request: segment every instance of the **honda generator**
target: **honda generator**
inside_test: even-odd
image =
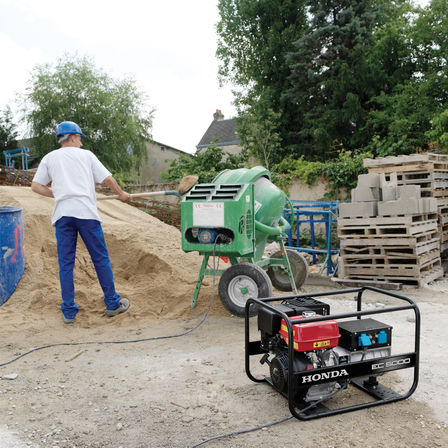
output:
[[[366,286],[361,288],[322,293],[260,299],[249,299],[246,305],[245,328],[245,362],[247,377],[256,382],[266,382],[288,399],[289,409],[294,417],[303,420],[327,416],[406,399],[415,391],[418,383],[418,371],[420,328],[420,315],[417,305],[411,299],[388,291]],[[403,353],[392,352],[393,327],[387,323],[387,315],[411,309],[415,316],[414,339],[410,344],[411,348]],[[407,393],[398,393],[378,381],[383,374],[402,369],[413,369],[413,381]],[[323,301],[322,296],[345,295],[357,293],[357,310],[349,313],[331,315],[329,304]],[[352,385],[368,394],[369,399],[346,407],[326,406],[335,401],[330,399]],[[367,290],[399,300],[397,306],[363,310],[363,298]],[[251,373],[251,356],[258,356],[260,363],[269,368],[269,374],[259,379]],[[259,340],[251,341],[249,323],[254,305],[257,309]]]

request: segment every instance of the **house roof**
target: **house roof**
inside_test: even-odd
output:
[[[236,130],[237,123],[235,119],[214,119],[200,141],[197,146],[198,149],[206,147],[210,145],[212,141],[216,140],[219,146],[233,145],[237,145],[241,142],[238,134]]]

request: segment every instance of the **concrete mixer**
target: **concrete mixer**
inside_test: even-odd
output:
[[[197,251],[204,257],[202,263],[191,306],[195,306],[204,275],[220,275],[219,288],[219,296],[225,308],[234,315],[244,317],[246,301],[250,298],[258,299],[272,296],[272,285],[282,291],[293,291],[297,295],[297,290],[306,280],[308,273],[307,263],[301,254],[293,250],[285,250],[283,240],[292,223],[288,223],[283,217],[284,206],[288,203],[293,207],[286,195],[270,181],[270,172],[261,166],[248,169],[226,170],[217,175],[211,184],[196,184],[184,198],[181,204],[182,238],[182,249],[186,252]],[[218,256],[231,266],[225,269],[212,269],[208,267],[209,257]],[[281,249],[268,257],[264,256],[266,243],[277,242]],[[256,313],[255,307],[251,314]]]

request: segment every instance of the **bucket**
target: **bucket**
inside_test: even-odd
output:
[[[4,304],[14,292],[23,274],[25,266],[24,237],[22,215],[22,208],[10,206],[0,206],[0,305]]]

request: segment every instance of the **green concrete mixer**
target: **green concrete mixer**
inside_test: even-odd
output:
[[[306,280],[308,273],[307,263],[301,254],[293,250],[285,250],[284,241],[285,234],[293,223],[288,223],[283,217],[283,209],[286,204],[292,205],[287,196],[270,181],[270,172],[262,166],[249,169],[226,170],[217,175],[211,184],[196,184],[183,199],[181,205],[182,237],[182,249],[186,252],[197,251],[204,256],[191,305],[195,306],[204,275],[220,275],[219,288],[219,296],[225,308],[232,314],[243,317],[245,312],[245,304],[249,298],[272,297],[272,286],[282,291],[294,291],[297,295],[297,290]],[[211,256],[219,256],[232,265],[226,269],[209,269],[208,263]],[[267,243],[276,241],[281,249],[268,257],[263,256]]]

